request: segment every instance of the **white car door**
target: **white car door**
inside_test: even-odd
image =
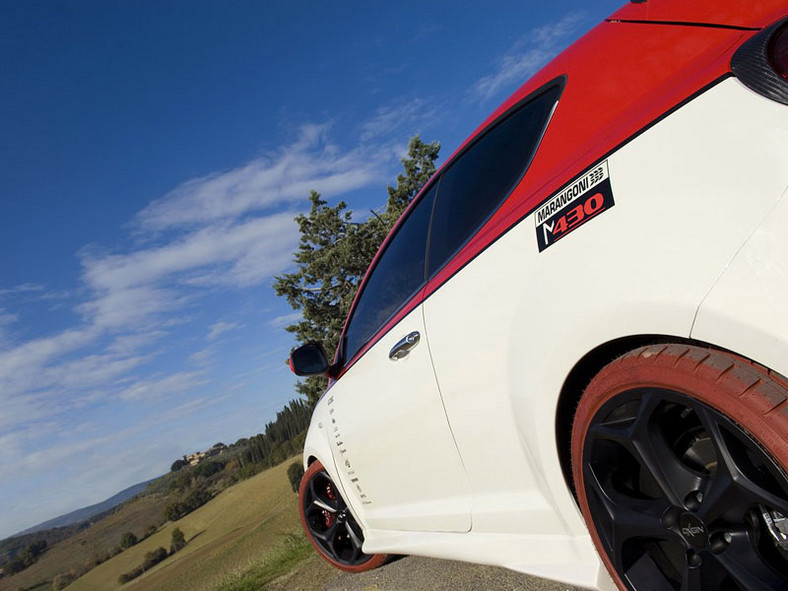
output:
[[[329,430],[335,461],[341,482],[360,519],[370,528],[422,531],[466,531],[470,530],[471,490],[445,412],[434,374],[424,327],[420,294],[424,284],[426,242],[435,189],[426,192],[379,256],[362,289],[349,319],[342,346],[347,367],[326,395],[331,424]]]

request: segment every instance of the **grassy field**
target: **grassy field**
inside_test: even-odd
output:
[[[235,591],[258,589],[268,581],[286,573],[312,553],[301,532],[296,500],[286,475],[286,469],[293,459],[227,489],[207,504],[174,523],[168,523],[157,533],[97,567],[68,587],[70,591],[101,591],[120,588],[118,577],[141,564],[145,553],[160,546],[169,549],[172,531],[176,526],[184,532],[187,542],[186,547],[122,588],[135,591],[152,590],[206,590],[223,589]]]
[[[22,589],[40,591],[52,589],[51,582],[55,576],[72,568],[84,565],[114,546],[118,545],[123,532],[132,531],[140,538],[148,526],[161,521],[162,503],[167,501],[160,495],[143,497],[127,503],[117,511],[98,522],[86,530],[55,544],[44,553],[35,564],[12,577],[0,579],[0,591]]]

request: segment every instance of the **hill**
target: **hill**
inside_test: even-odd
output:
[[[82,508],[46,521],[18,533],[10,537],[15,537],[22,536],[56,528],[61,528],[81,523],[89,520],[93,517],[110,510],[114,508],[144,491],[148,484],[157,479],[152,479],[147,481],[134,485],[110,497],[102,502]]]
[[[261,584],[288,571],[312,552],[301,531],[297,508],[297,497],[292,490],[285,471],[294,458],[225,490],[203,506],[175,522],[169,522],[153,535],[95,568],[69,586],[70,591],[101,591],[120,588],[118,577],[140,565],[146,553],[160,547],[169,548],[173,529],[177,527],[184,532],[187,542],[184,548],[127,585],[138,591],[152,590],[169,591],[180,589],[207,590],[229,585],[247,574],[252,564],[260,576],[255,580]]]

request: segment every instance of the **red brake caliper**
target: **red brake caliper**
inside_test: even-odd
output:
[[[334,516],[329,512],[323,509],[323,515],[325,522],[326,529],[330,527],[334,520]],[[326,495],[331,501],[337,499],[333,490],[332,483],[326,483]]]

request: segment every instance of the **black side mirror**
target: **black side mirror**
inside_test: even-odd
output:
[[[312,342],[301,346],[291,352],[289,363],[292,371],[299,376],[323,375],[328,373],[331,367],[324,349],[321,344]]]

